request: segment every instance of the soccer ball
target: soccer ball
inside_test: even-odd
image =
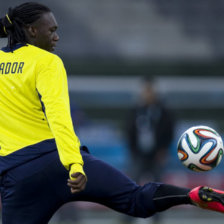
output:
[[[178,156],[183,165],[189,169],[193,171],[208,171],[212,169],[217,166],[220,162],[222,158],[223,154],[223,142],[221,136],[213,129],[209,127],[205,126],[196,126],[190,128],[183,133],[178,142]]]

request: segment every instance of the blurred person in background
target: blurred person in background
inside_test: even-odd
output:
[[[129,146],[131,153],[132,160],[135,162],[135,166],[131,169],[133,173],[134,178],[139,182],[147,180],[151,177],[152,181],[161,181],[162,171],[166,163],[167,159],[169,155],[169,148],[171,143],[173,139],[174,127],[174,123],[173,114],[168,110],[164,104],[159,98],[154,88],[154,83],[152,79],[144,79],[142,83],[142,87],[139,101],[137,106],[133,110],[130,118],[128,121],[128,134]]]
[[[131,157],[132,162],[130,167],[131,175],[138,183],[142,184],[149,180],[160,182],[163,174],[164,170],[169,154],[169,148],[172,141],[173,140],[174,126],[173,114],[166,108],[164,104],[159,98],[155,90],[155,85],[153,79],[143,79],[141,93],[138,102],[137,106],[132,110],[130,118],[128,120],[128,138],[129,146]],[[159,223],[160,218],[158,215],[153,218],[154,223]]]
[[[52,53],[59,39],[57,32],[58,25],[53,13],[47,6],[32,1],[9,9],[7,14],[0,18],[0,38],[8,38],[8,45],[0,50],[0,177],[0,186],[2,206],[2,216],[3,224],[46,224],[61,206],[72,201],[86,201],[98,203],[114,210],[130,216],[147,218],[174,206],[183,204],[196,205],[200,207],[224,213],[224,192],[199,185],[195,189],[182,188],[161,183],[149,182],[143,186],[137,184],[115,168],[89,154],[88,148],[80,144],[79,140],[74,131],[71,116],[66,72],[63,63],[59,57]]]

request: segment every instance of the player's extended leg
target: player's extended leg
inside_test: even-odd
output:
[[[115,210],[136,217],[148,217],[152,215],[156,212],[160,212],[177,205],[184,204],[198,205],[200,207],[220,212],[224,212],[224,207],[223,198],[224,192],[213,189],[212,193],[203,188],[198,189],[198,188],[192,190],[165,184],[157,183],[149,183],[143,186],[138,185],[119,171],[107,164],[95,158],[89,154],[84,152],[83,157],[85,164],[85,171],[88,177],[87,185],[85,190],[77,195],[73,195],[73,200],[91,201],[102,204]],[[206,196],[209,197],[207,201],[202,198]],[[194,198],[198,194],[197,200]],[[212,203],[214,201],[217,203]]]
[[[149,183],[143,186],[139,186],[125,175],[113,167],[87,153],[82,153],[85,165],[85,171],[87,175],[88,179],[86,189],[82,192],[76,195],[72,195],[72,200],[90,201],[102,204],[115,210],[125,214],[137,217],[148,217],[152,215],[156,212],[166,209],[172,206],[187,203],[191,203],[188,194],[189,190],[181,188],[171,186],[158,183]],[[161,202],[154,201],[154,196],[163,196],[166,187],[166,194],[175,195],[171,200],[169,199]]]

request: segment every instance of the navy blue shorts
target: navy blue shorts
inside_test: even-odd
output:
[[[136,217],[149,217],[155,213],[155,209],[152,198],[156,190],[160,184],[154,183],[150,183],[143,186],[138,185],[116,169],[102,161],[94,157],[87,152],[81,150],[84,162],[84,169],[88,179],[86,187],[84,191],[76,194],[71,194],[70,189],[67,185],[68,171],[62,165],[59,159],[58,152],[54,151],[28,162],[13,169],[4,174],[1,179],[2,214],[3,220],[3,224],[43,224],[47,223],[55,212],[65,203],[73,201],[86,201],[99,203],[119,212]]]

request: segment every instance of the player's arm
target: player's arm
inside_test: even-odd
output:
[[[83,170],[83,162],[82,157],[80,153],[80,144],[79,140],[74,131],[71,117],[70,112],[70,107],[68,91],[67,77],[65,69],[61,59],[54,55],[52,55],[49,57],[43,58],[39,63],[36,68],[36,86],[43,108],[44,112],[50,128],[55,138],[59,154],[60,159],[65,168],[69,170],[70,178],[74,180],[79,181],[80,178],[76,177],[76,175],[85,177],[85,174]],[[76,190],[83,188],[78,185],[74,184]],[[86,180],[86,178],[81,177],[81,181]]]

